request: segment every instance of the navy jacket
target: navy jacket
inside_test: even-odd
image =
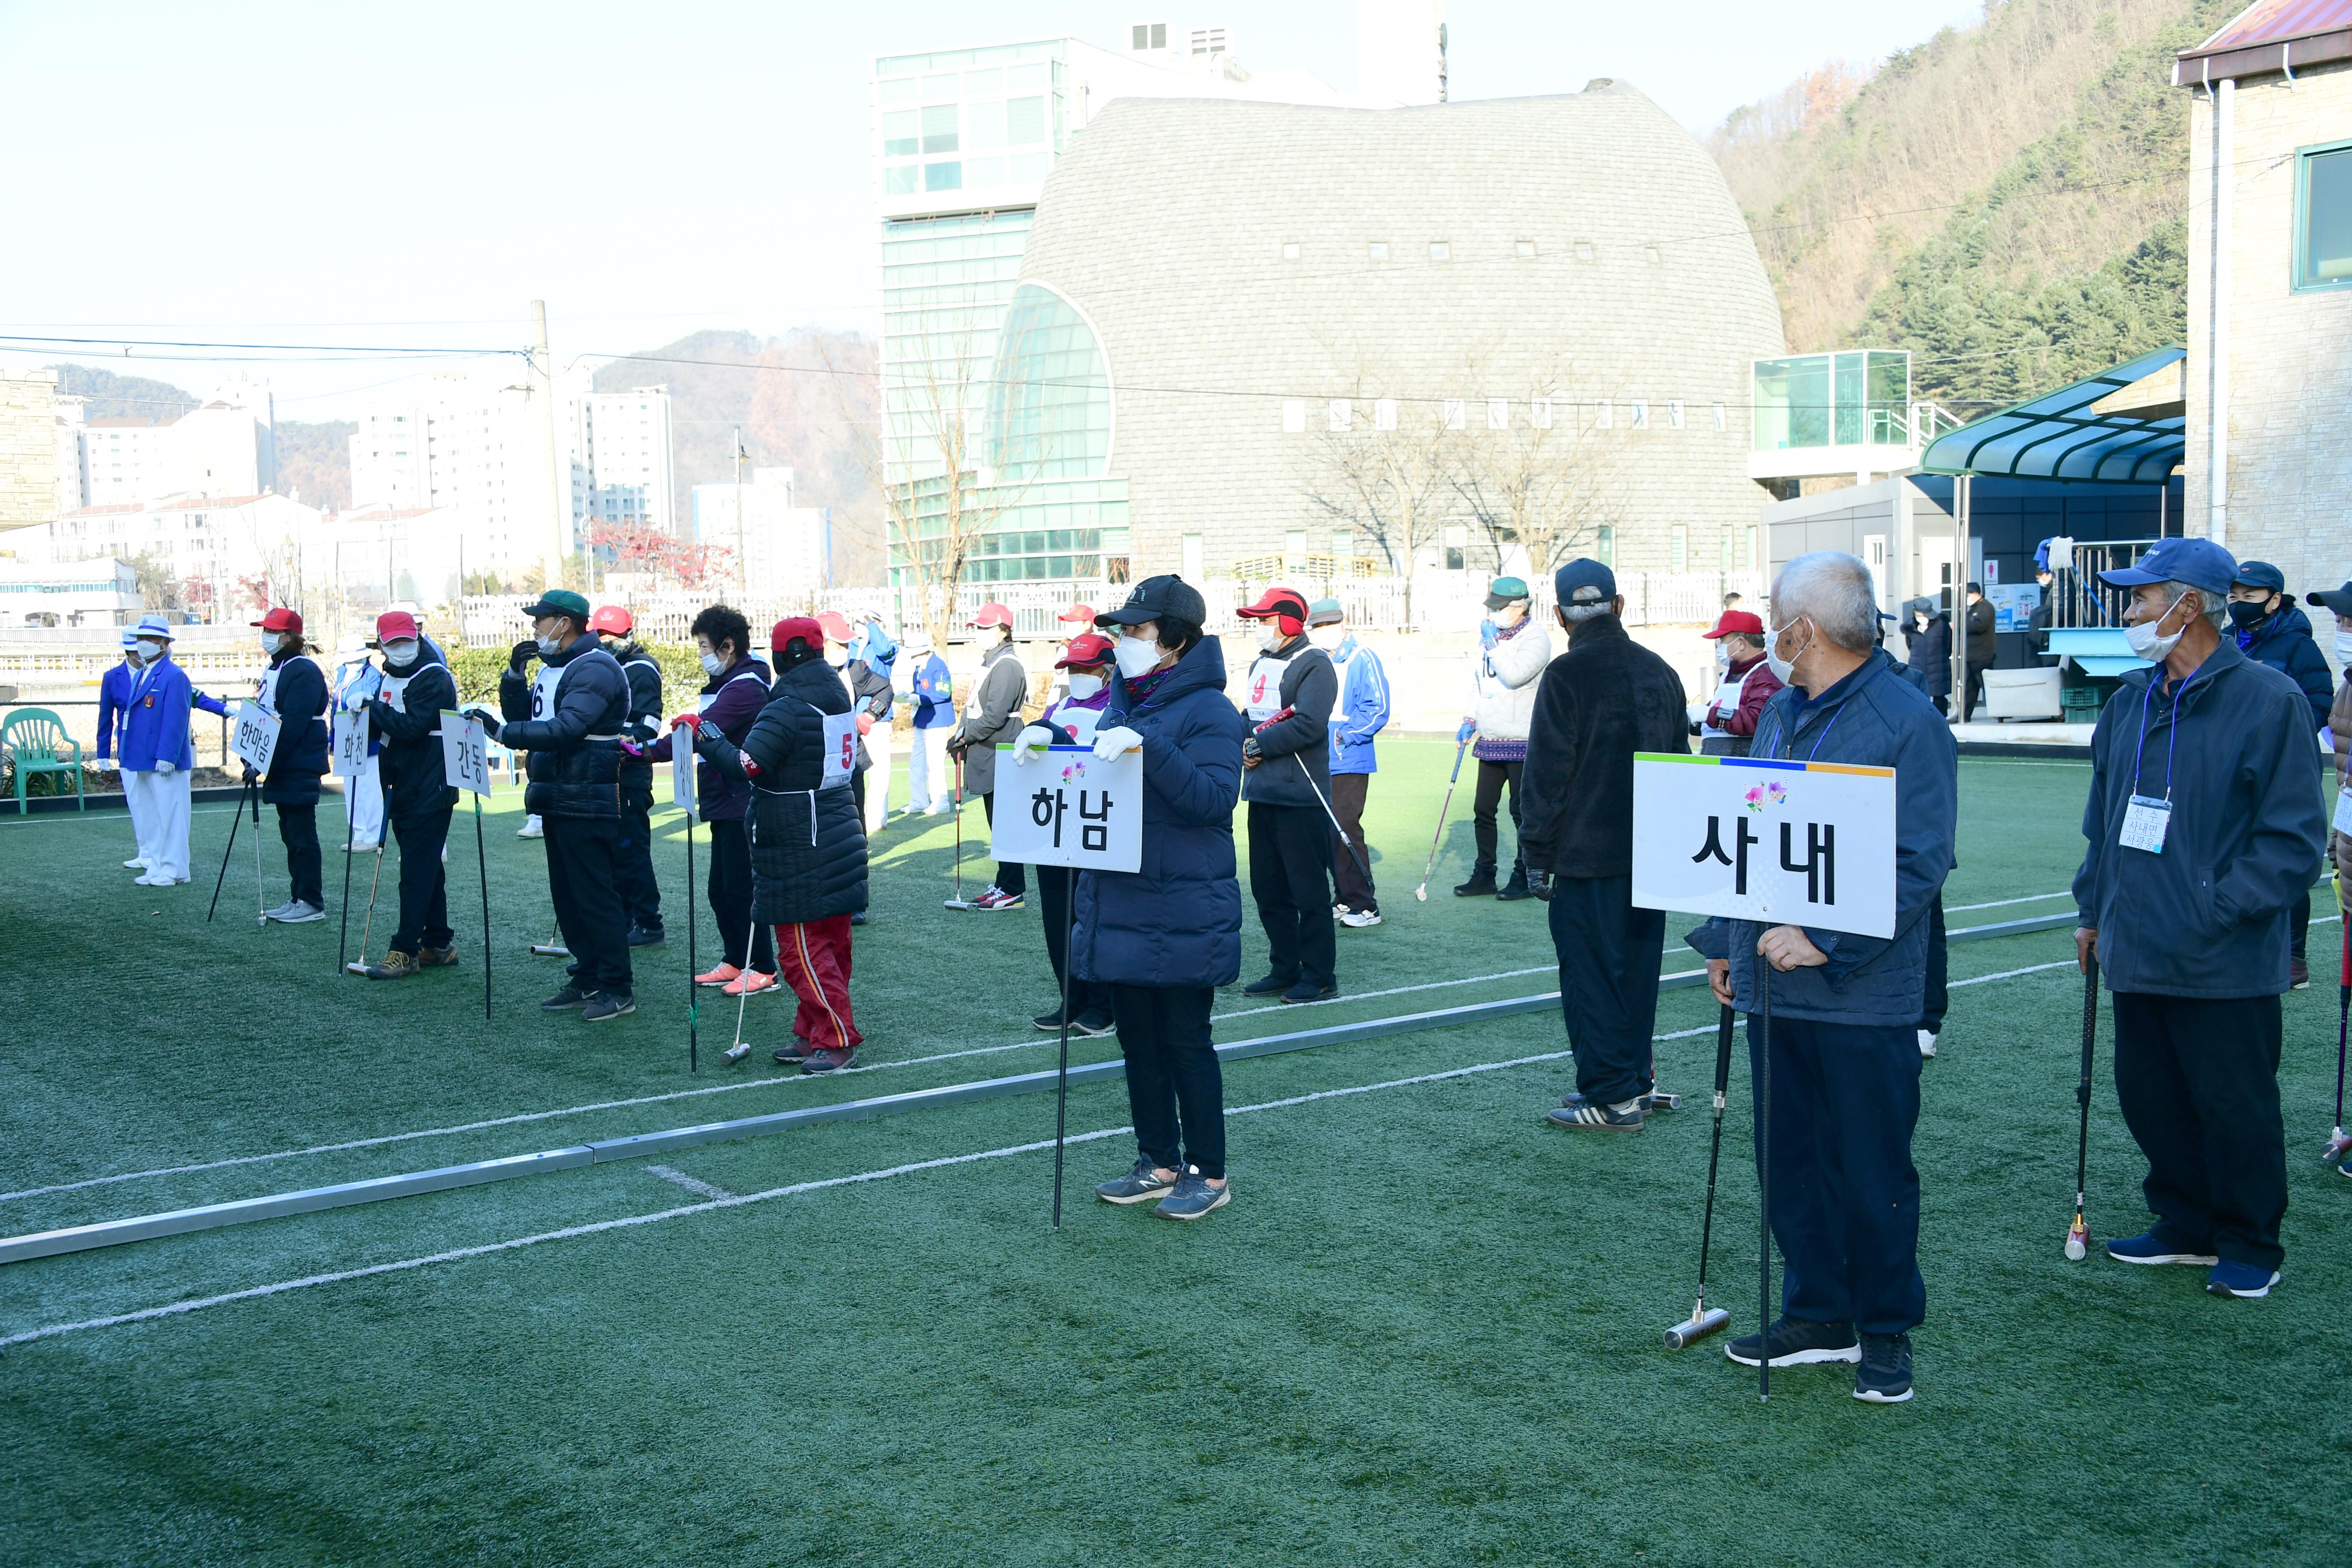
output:
[[[440,729],[442,710],[457,710],[457,697],[454,679],[445,661],[422,646],[413,663],[405,668],[384,667],[388,678],[405,680],[397,709],[380,693],[368,702],[366,710],[372,730],[382,743],[377,760],[387,819],[412,817],[453,809],[459,792],[446,782]]]
[[[663,722],[663,682],[660,668],[640,644],[630,638],[609,649],[622,668],[628,693],[628,710],[623,732],[641,746],[648,746],[659,732]],[[653,762],[649,752],[632,758],[625,752],[619,764],[617,778],[622,788],[642,795],[644,805],[649,805],[653,781]]]
[[[2250,658],[2280,671],[2300,688],[2315,712],[2310,728],[2315,731],[2328,725],[2335,682],[2326,656],[2317,648],[2309,619],[2300,608],[2285,605],[2238,638],[2241,650]]]
[[[2127,671],[2101,714],[2093,740],[2094,771],[2083,824],[2088,847],[2074,885],[2080,924],[2098,930],[2098,953],[2109,990],[2206,998],[2231,998],[2281,994],[2289,984],[2289,923],[2293,907],[2319,874],[2326,837],[2318,760],[2304,694],[2283,673],[2248,658],[2227,636],[2189,680],[2172,693],[2152,689],[2164,666]],[[2122,847],[2117,840],[2132,795],[2164,798],[2168,776],[2172,806],[2161,853]]]
[[[1950,620],[1948,615],[1938,613],[1915,631],[1906,621],[1907,668],[1923,678],[1925,695],[1932,699],[1948,696],[1950,682]]]
[[[1328,802],[1329,792],[1329,717],[1339,697],[1339,678],[1329,655],[1300,637],[1283,644],[1276,651],[1289,656],[1277,685],[1276,707],[1294,710],[1288,718],[1269,721],[1256,734],[1262,759],[1258,766],[1244,772],[1242,798],[1250,804],[1297,808],[1321,814],[1316,791]]]
[[[1578,625],[1567,649],[1546,665],[1537,687],[1518,792],[1519,841],[1528,864],[1570,879],[1626,877],[1632,870],[1634,752],[1688,753],[1686,700],[1681,679],[1660,656],[1631,639],[1619,617],[1605,614]]]
[[[1957,748],[1948,722],[1882,649],[1874,649],[1863,666],[1811,703],[1793,686],[1777,693],[1766,703],[1749,756],[1888,767],[1896,769],[1896,919],[1891,940],[1805,927],[1806,937],[1829,959],[1825,965],[1774,972],[1755,953],[1761,923],[1717,918],[1689,934],[1690,945],[1705,957],[1728,959],[1738,1009],[1757,1011],[1759,967],[1770,973],[1774,1016],[1857,1026],[1915,1026],[1923,1014],[1930,910],[1953,863],[1957,809]]]
[[[289,648],[273,655],[270,663],[277,675],[273,706],[280,723],[279,738],[259,793],[262,801],[274,805],[316,805],[321,795],[320,780],[330,768],[327,713],[331,700],[326,675],[315,661]],[[206,694],[194,697],[194,705],[216,713],[227,712],[227,700]]]
[[[1241,746],[1247,724],[1225,695],[1226,672],[1219,639],[1210,636],[1188,651],[1144,699],[1132,700],[1123,678],[1114,677],[1097,733],[1124,726],[1143,736],[1144,803],[1141,859],[1137,873],[1082,872],[1076,879],[1070,952],[1076,977],[1088,981],[1162,987],[1209,987],[1231,984],[1239,977],[1241,905],[1232,816],[1242,788]]]
[[[575,818],[617,818],[620,737],[628,716],[629,689],[620,665],[591,637],[584,637],[545,663],[551,667],[571,668],[559,688],[553,714],[534,714],[535,687],[531,678],[510,668],[501,673],[499,695],[503,721],[496,739],[513,750],[526,752],[529,779],[524,804],[530,813]]]
[[[733,742],[698,741],[698,753],[725,775],[749,782],[751,799],[748,830],[753,880],[753,916],[763,924],[797,924],[864,910],[867,904],[867,843],[848,783],[820,788],[825,752],[823,716],[847,714],[851,700],[837,670],[814,657],[784,668],[740,748],[761,768],[760,778],[748,781]]]

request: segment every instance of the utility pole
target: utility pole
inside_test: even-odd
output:
[[[747,567],[744,551],[745,536],[743,468],[746,455],[741,439],[740,426],[734,428],[734,447],[738,587],[738,604],[746,596]]]
[[[549,342],[544,300],[531,300],[534,366],[544,398],[541,435],[544,447],[544,469],[549,485],[549,511],[543,559],[544,587],[550,589],[562,587],[562,566],[566,554],[568,476],[562,470],[562,454],[556,439],[556,380]]]

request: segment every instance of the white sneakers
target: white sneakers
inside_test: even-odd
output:
[[[151,872],[134,879],[134,885],[152,887],[168,887],[187,883],[190,879],[186,877],[172,877]]]
[[[122,866],[126,868],[137,869],[143,871],[149,869],[149,862],[142,858],[134,857],[122,862]]]
[[[544,835],[541,817],[536,814],[528,815],[524,824],[517,832],[516,837],[522,838],[542,838]]]
[[[1363,929],[1379,926],[1381,922],[1381,916],[1375,910],[1347,910],[1339,916],[1340,924],[1352,929]]]
[[[1932,1059],[1937,1056],[1938,1033],[1921,1028],[1916,1031],[1918,1048],[1923,1058]]]

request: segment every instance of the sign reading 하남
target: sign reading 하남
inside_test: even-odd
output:
[[[1632,901],[1633,905],[1890,938],[1895,932],[1895,773],[1894,769],[1836,763],[1637,752],[1634,761],[1634,847]]]
[[[1016,768],[1006,745],[998,747],[992,853],[1002,862],[1132,873],[1140,868],[1142,784],[1141,752],[1132,750],[1107,761],[1095,756],[1090,747],[1053,746]]]

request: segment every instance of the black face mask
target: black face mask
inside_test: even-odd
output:
[[[2228,616],[2233,626],[2242,630],[2254,628],[2271,614],[2262,603],[2232,600],[2228,605]]]

